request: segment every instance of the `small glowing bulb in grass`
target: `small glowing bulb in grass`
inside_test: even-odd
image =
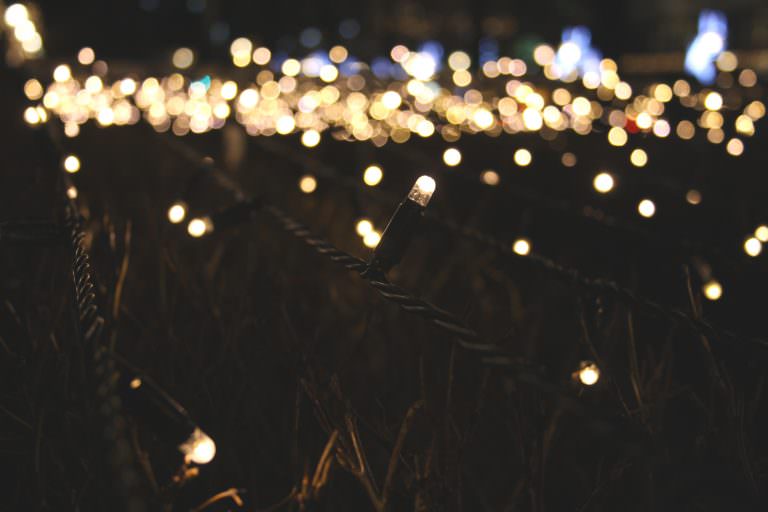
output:
[[[66,194],[69,199],[76,199],[78,196],[78,191],[76,187],[74,186],[69,186],[66,191]]]
[[[213,227],[211,220],[208,218],[192,218],[188,224],[187,229],[190,236],[197,238],[201,237],[208,233],[212,231]]]
[[[764,225],[759,225],[756,229],[754,234],[757,239],[762,242],[768,242],[768,226]]]
[[[531,243],[526,239],[522,238],[516,240],[513,245],[513,250],[517,255],[525,256],[529,254],[531,249]]]
[[[375,165],[371,165],[365,169],[363,177],[365,184],[372,187],[378,185],[381,181],[383,177],[383,171],[379,166]]]
[[[363,242],[365,246],[372,249],[377,247],[381,239],[381,234],[374,230],[371,230],[363,236]]]
[[[610,192],[614,187],[614,179],[611,174],[606,172],[602,172],[595,176],[593,181],[593,185],[596,191],[604,194]]]
[[[370,267],[373,272],[386,272],[394,266],[399,263],[416,231],[419,222],[436,188],[435,179],[425,175],[418,178],[406,197],[400,204],[391,218],[379,240],[376,240],[376,249],[371,258]],[[377,233],[373,231],[364,238],[364,243],[370,247],[369,242],[373,242],[374,238],[371,233]]]
[[[758,238],[754,237],[749,237],[744,243],[744,249],[747,254],[752,257],[757,257],[761,253],[762,249],[762,242]]]
[[[356,232],[359,236],[364,237],[368,234],[373,231],[374,227],[371,221],[367,219],[360,219],[356,225]]]
[[[171,223],[176,224],[181,223],[185,219],[187,211],[186,205],[182,202],[179,201],[171,205],[168,210],[167,214],[168,218]]]
[[[708,282],[704,284],[703,289],[704,294],[707,299],[712,301],[716,301],[721,298],[723,291],[721,284],[717,281],[713,279]]]
[[[64,169],[69,173],[75,173],[79,171],[81,166],[80,161],[77,156],[73,155],[69,155],[64,158],[63,165]]]
[[[686,200],[689,204],[693,205],[697,205],[701,203],[702,197],[699,191],[695,189],[690,189],[686,194]]]
[[[186,463],[193,463],[201,465],[209,463],[215,457],[216,451],[216,446],[213,440],[201,430],[196,427],[188,440],[179,447],[180,450],[184,455]]]
[[[444,151],[443,156],[443,160],[446,165],[451,166],[457,166],[461,162],[462,158],[461,152],[455,148],[449,148]]]
[[[646,218],[650,218],[654,216],[656,209],[655,205],[653,201],[649,199],[644,199],[639,202],[638,207],[638,211],[640,215]]]
[[[575,373],[579,382],[586,386],[591,386],[596,384],[600,377],[600,371],[596,364],[590,361],[583,361],[580,365],[579,371]]]
[[[299,187],[301,191],[307,194],[311,194],[316,190],[317,186],[317,182],[315,178],[311,175],[305,175],[301,177],[299,183]]]

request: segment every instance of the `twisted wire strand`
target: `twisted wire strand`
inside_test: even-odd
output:
[[[95,279],[89,253],[85,244],[85,235],[76,202],[66,197],[63,210],[65,227],[72,255],[71,270],[79,332],[90,371],[100,434],[109,448],[105,462],[111,470],[111,482],[118,495],[114,498],[120,500],[119,509],[134,512],[141,512],[148,509],[142,492],[139,475],[136,471],[132,449],[128,438],[126,421],[122,413],[122,405],[117,390],[118,375],[112,355],[112,349],[104,338],[105,320],[97,303]],[[49,132],[47,139],[49,149],[55,152],[60,148],[54,134]],[[65,178],[66,186],[71,185],[70,179]]]
[[[453,341],[468,353],[476,357],[481,364],[506,370],[519,380],[535,386],[539,391],[556,395],[562,405],[589,421],[594,428],[606,431],[617,430],[617,418],[606,419],[603,412],[587,406],[548,374],[543,367],[513,356],[497,345],[483,342],[481,335],[454,315],[423,299],[417,297],[405,289],[388,281],[384,275],[371,269],[368,263],[339,249],[326,240],[315,235],[305,226],[274,205],[262,204],[262,210],[271,216],[289,233],[301,240],[316,251],[338,265],[359,275],[386,300],[395,304],[405,311],[428,321],[453,336]]]
[[[583,288],[599,294],[611,295],[626,305],[632,306],[652,316],[663,318],[672,325],[684,327],[695,334],[721,341],[734,342],[742,346],[755,348],[761,350],[768,350],[768,340],[740,335],[732,330],[720,328],[711,323],[684,310],[652,300],[613,280],[588,276],[576,268],[563,265],[542,255],[533,253],[523,256],[516,254],[508,244],[487,233],[458,223],[438,215],[428,210],[425,215],[428,221],[463,238],[486,246],[498,251],[507,258],[517,261],[528,260],[539,268],[567,282],[572,282]],[[313,162],[312,168],[315,173],[348,188],[364,192],[382,202],[388,202],[385,193],[360,185],[359,181],[345,177],[335,168],[318,160],[297,152],[285,152],[280,149],[280,144],[270,140],[260,140],[259,145],[269,151],[286,156],[296,163],[306,166]]]

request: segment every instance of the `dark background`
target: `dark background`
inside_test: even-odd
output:
[[[65,146],[84,162],[76,177],[102,304],[119,353],[150,374],[192,414],[217,443],[218,457],[182,488],[158,494],[143,480],[150,508],[189,510],[227,487],[243,488],[248,510],[265,510],[288,495],[314,467],[328,438],[316,411],[323,408],[345,435],[345,413],[358,424],[373,473],[381,486],[403,416],[417,400],[424,403],[408,436],[393,486],[392,510],[747,510],[764,508],[768,459],[765,443],[764,353],[725,339],[706,339],[615,299],[558,279],[521,258],[508,258],[427,222],[392,280],[452,312],[515,355],[535,362],[616,428],[599,429],[590,418],[571,413],[558,398],[480,365],[436,328],[384,301],[358,278],[332,265],[263,215],[250,224],[193,241],[164,214],[195,170],[146,125],[101,130],[91,124]],[[300,194],[295,182],[317,164],[297,165],[285,153],[304,151],[296,135],[279,138],[282,155],[233,129],[183,139],[185,143],[212,157],[250,193],[262,194],[341,248],[364,258],[368,253],[354,233],[355,220],[364,214],[382,227],[415,178],[428,171],[439,183],[430,211],[509,242],[522,235],[532,239],[534,251],[591,276],[612,279],[663,305],[702,312],[707,319],[742,336],[765,337],[765,256],[749,259],[742,251],[743,237],[767,220],[763,120],[739,159],[702,139],[636,139],[622,149],[609,147],[599,130],[585,138],[567,133],[550,143],[532,134],[462,137],[463,165],[448,171],[439,161],[446,144],[435,137],[381,148],[325,140],[308,154],[354,178],[372,161],[386,170],[381,189],[395,200],[380,202],[321,179],[314,195]],[[483,30],[497,30],[501,53],[518,56],[536,40],[557,44],[562,26],[586,23],[603,54],[618,59],[628,53],[682,51],[694,33],[699,8],[723,8],[729,17],[731,48],[749,50],[768,48],[768,9],[760,2],[392,2],[208,2],[196,13],[197,2],[41,2],[44,41],[49,59],[32,72],[45,82],[54,63],[73,60],[81,46],[93,46],[99,58],[157,69],[180,44],[198,50],[202,61],[227,68],[228,42],[243,34],[271,47],[297,48],[295,38],[309,25],[324,31],[324,48],[343,41],[362,59],[387,53],[393,44],[430,38],[474,52]],[[116,508],[107,474],[100,474],[84,360],[74,332],[68,248],[2,244],[0,452],[13,477],[4,480],[2,498],[6,510],[104,510]],[[61,219],[61,186],[38,132],[23,125],[22,73],[5,69],[0,92],[3,150],[0,219]],[[179,454],[137,415],[128,419],[136,454],[145,453],[159,486],[164,486],[179,463]],[[370,510],[371,503],[357,480],[336,463],[328,484],[306,510]],[[189,203],[200,214],[231,204],[232,197],[211,181],[197,184]],[[582,390],[568,379],[581,360],[595,358],[591,346],[601,355],[603,377],[597,386]],[[699,264],[709,264],[725,289],[721,301],[701,304]],[[593,175],[607,167],[619,178],[616,193],[598,198],[590,186]],[[628,164],[628,149],[637,146],[648,150],[650,164],[639,171]],[[336,34],[340,20],[359,20],[360,37],[348,42]],[[512,165],[512,152],[523,145],[534,153],[534,164],[522,170]],[[653,197],[659,213],[649,221],[634,213],[640,197]],[[490,166],[501,174],[501,187],[481,186],[479,172]],[[224,22],[230,34],[221,45],[210,39],[211,25]],[[691,186],[703,191],[704,203],[692,208],[683,198]],[[113,315],[116,285],[127,256],[121,305]],[[564,149],[578,154],[579,164],[570,170],[559,164]],[[613,226],[583,213],[586,206],[616,220]],[[655,77],[625,77],[637,89]],[[692,118],[689,111],[670,109],[669,119]],[[243,158],[230,158],[239,142],[247,147]],[[760,85],[744,94],[765,99]],[[702,347],[711,342],[716,365]],[[291,500],[277,510],[299,510]]]

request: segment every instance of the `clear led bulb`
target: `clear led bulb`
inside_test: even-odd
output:
[[[408,199],[413,201],[422,207],[426,207],[428,204],[436,188],[436,182],[431,176],[423,175],[417,179],[408,195]]]
[[[201,430],[196,427],[186,442],[179,446],[180,451],[184,454],[186,463],[205,464],[209,463],[215,456],[216,452],[216,446],[213,440]]]

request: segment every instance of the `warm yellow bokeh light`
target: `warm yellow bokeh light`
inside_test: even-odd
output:
[[[300,178],[299,185],[300,190],[306,194],[310,194],[316,190],[317,186],[317,182],[314,176],[310,175],[305,175]]]
[[[726,146],[726,150],[730,155],[735,156],[740,156],[744,151],[744,144],[740,139],[736,138],[731,138],[728,142]]]
[[[690,189],[686,194],[686,200],[689,204],[693,205],[697,205],[701,203],[702,199],[702,195],[699,191],[695,189]]]
[[[747,255],[753,257],[757,257],[761,253],[762,249],[762,242],[758,238],[754,237],[749,237],[744,243],[744,249]]]
[[[363,180],[366,185],[370,186],[374,186],[378,185],[381,181],[383,177],[383,171],[379,166],[375,165],[371,165],[364,170],[363,176]]]
[[[499,174],[493,170],[485,170],[481,175],[481,181],[487,185],[494,186],[498,185],[500,178]]]
[[[589,362],[583,362],[580,367],[578,374],[578,378],[581,383],[587,386],[591,386],[597,383],[600,377],[600,373],[599,369],[596,364]]]
[[[637,167],[643,167],[647,164],[648,158],[647,153],[643,149],[637,148],[632,151],[630,155],[630,160],[633,165]]]
[[[189,48],[185,47],[181,47],[176,50],[173,54],[172,59],[173,66],[179,69],[187,69],[193,65],[194,59],[194,52]]]
[[[756,229],[754,233],[756,238],[760,241],[763,242],[768,242],[768,226],[764,225],[759,225]]]
[[[364,237],[374,229],[374,227],[371,221],[367,219],[360,219],[356,225],[356,232],[359,236]]]
[[[188,234],[193,237],[197,238],[201,237],[211,230],[212,225],[209,219],[197,218],[192,218],[188,224],[187,229]]]
[[[623,128],[619,127],[612,127],[608,133],[608,140],[611,145],[616,146],[622,146],[626,144],[628,139],[627,132]]]
[[[521,148],[516,150],[513,156],[514,162],[519,166],[524,167],[529,165],[532,161],[532,155],[530,151],[524,148]]]
[[[185,204],[181,202],[177,202],[169,207],[167,214],[168,219],[171,223],[176,224],[181,223],[185,219],[187,211]]]
[[[721,298],[723,291],[721,284],[715,280],[711,280],[703,285],[703,291],[706,298],[712,301],[715,301]]]
[[[80,160],[77,156],[73,155],[69,155],[64,158],[63,165],[64,169],[69,173],[75,173],[79,171],[81,166]]]
[[[525,256],[529,254],[531,250],[531,246],[530,241],[524,238],[520,238],[515,241],[512,248],[515,253],[522,256]]]
[[[458,149],[454,148],[449,148],[444,151],[443,156],[443,160],[446,165],[451,166],[455,166],[459,165],[462,159],[461,153]]]
[[[306,131],[302,134],[301,141],[304,146],[309,148],[314,147],[318,145],[321,139],[320,133],[317,130],[311,129]]]
[[[639,202],[638,207],[638,211],[640,215],[646,218],[649,218],[654,216],[656,209],[655,205],[653,201],[649,199],[644,199]]]
[[[713,91],[708,93],[705,97],[704,101],[704,105],[706,109],[712,111],[716,111],[722,108],[723,102],[723,97],[718,93]]]
[[[379,243],[381,239],[381,234],[374,230],[369,231],[371,232],[366,233],[363,237],[363,242],[366,247],[371,248],[375,248]]]
[[[613,189],[615,184],[613,176],[607,172],[601,172],[594,177],[593,184],[595,190],[601,193],[608,193]]]

